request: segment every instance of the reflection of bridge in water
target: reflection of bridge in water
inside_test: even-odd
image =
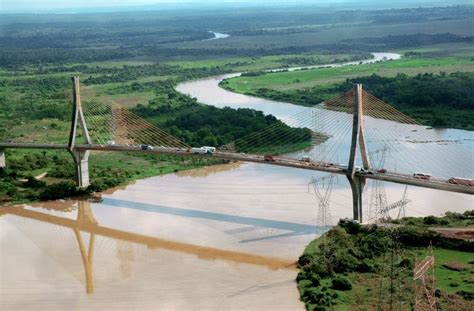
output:
[[[74,235],[81,257],[84,273],[86,293],[90,294],[94,292],[94,280],[93,273],[94,251],[96,247],[96,237],[99,236],[112,239],[118,242],[122,242],[145,246],[150,249],[161,249],[193,255],[204,260],[217,260],[262,266],[272,269],[295,269],[295,261],[286,259],[215,248],[168,240],[142,234],[120,230],[100,225],[94,216],[90,202],[84,201],[66,201],[64,202],[48,202],[48,208],[53,204],[55,212],[64,212],[71,213],[77,208],[77,215],[76,219],[60,217],[44,211],[40,203],[37,207],[27,207],[23,206],[5,207],[0,210],[0,216],[5,215],[36,221],[43,224],[52,225],[57,228],[71,230]],[[274,221],[268,221],[266,225],[288,230],[292,229],[296,230],[297,224]],[[233,219],[228,221],[255,225],[257,221],[253,218],[239,217],[242,219]],[[211,218],[217,215],[197,215],[193,217]],[[307,225],[308,229],[314,234],[315,228]],[[88,239],[84,239],[84,234],[89,234]],[[260,219],[260,224],[266,221]],[[115,203],[111,201],[106,204]]]

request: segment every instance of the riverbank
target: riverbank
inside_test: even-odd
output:
[[[361,81],[368,90],[419,122],[426,125],[443,128],[455,128],[472,130],[474,122],[474,107],[467,105],[460,105],[451,100],[462,94],[461,98],[469,97],[469,86],[465,86],[465,79],[456,79],[460,75],[468,76],[473,75],[474,68],[471,58],[474,53],[474,49],[469,53],[459,55],[452,51],[446,51],[442,56],[434,57],[426,53],[405,51],[407,57],[398,60],[340,67],[323,66],[319,68],[293,71],[266,72],[262,71],[254,74],[244,74],[240,76],[227,78],[220,82],[219,86],[230,91],[263,98],[305,106],[314,106],[345,91],[348,85]]]
[[[413,290],[415,283],[413,276],[414,267],[427,256],[434,256],[434,272],[436,279],[436,296],[438,307],[444,310],[470,310],[474,305],[474,281],[472,277],[474,266],[472,255],[474,248],[474,241],[443,236],[427,228],[412,225],[384,226],[364,226],[347,222],[332,228],[329,232],[313,241],[308,245],[299,260],[300,271],[297,280],[301,298],[305,303],[308,310],[324,310],[331,308],[353,309],[357,306],[364,309],[389,308],[400,308],[406,311],[414,307],[415,298]],[[470,211],[462,214],[456,214],[458,218],[471,219],[469,226],[474,229]],[[442,222],[448,219],[432,217],[424,218],[428,223],[434,218]],[[433,251],[428,248],[431,243]],[[450,213],[450,218],[456,213]],[[432,274],[428,271],[428,278]]]

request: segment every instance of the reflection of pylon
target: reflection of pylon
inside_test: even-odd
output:
[[[435,260],[431,243],[430,244],[427,256],[420,262],[416,264],[413,273],[413,279],[415,283],[415,310],[437,310],[436,304],[435,291],[435,275],[434,270],[435,264]]]
[[[312,180],[310,183],[313,187],[313,189],[318,201],[317,224],[318,229],[319,228],[324,232],[328,231],[328,227],[332,225],[330,209],[329,202],[332,189],[334,181],[334,175],[330,175],[325,177],[317,179],[312,178]]]

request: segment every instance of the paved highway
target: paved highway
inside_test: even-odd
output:
[[[274,157],[275,161],[265,161],[263,155],[256,155],[240,153],[216,151],[212,155],[206,154],[197,154],[191,153],[188,149],[157,147],[151,150],[144,150],[139,146],[113,145],[82,144],[80,145],[75,145],[75,149],[80,150],[105,151],[126,152],[135,152],[157,154],[165,154],[181,156],[206,157],[213,157],[227,160],[260,163],[268,165],[272,165],[302,169],[319,171],[336,174],[346,175],[346,167],[329,163],[309,161],[311,162],[305,162],[294,159],[279,157]],[[388,171],[384,173],[368,172],[356,172],[356,176],[362,176],[366,178],[426,188],[465,194],[474,194],[474,187],[452,184],[443,179],[431,178],[428,180],[423,180],[416,178],[409,174]],[[18,148],[37,149],[59,149],[68,150],[67,144],[40,144],[18,143],[0,143],[0,149]]]

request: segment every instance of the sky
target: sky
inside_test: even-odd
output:
[[[269,3],[273,1],[263,0],[220,0],[222,1],[216,0],[88,0],[90,1],[84,0],[0,0],[0,8],[4,10],[18,10],[27,8],[32,9],[36,8],[41,9],[65,9],[70,8],[103,7],[129,6],[150,5],[164,3],[187,3],[191,2],[196,4],[201,3],[235,2],[243,2],[250,3],[254,2]]]
[[[296,2],[316,4],[338,3],[345,2],[355,2],[358,0],[295,0],[287,1],[279,0],[275,1],[269,0],[89,0],[91,1],[83,0],[0,0],[0,11],[7,12],[20,12],[42,11],[63,10],[81,8],[106,8],[148,5],[163,5],[178,4],[191,3],[196,5],[203,4],[241,3],[252,4],[263,4],[268,5],[276,2],[289,4]],[[445,5],[451,2],[463,2],[461,1],[437,0],[411,0],[410,2],[419,2],[420,4],[424,2],[439,2]],[[408,0],[395,0],[394,2],[409,2]],[[377,2],[377,0],[366,0],[362,2]]]

